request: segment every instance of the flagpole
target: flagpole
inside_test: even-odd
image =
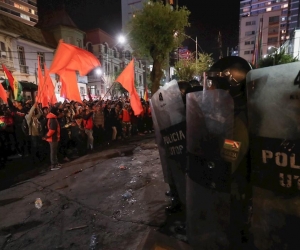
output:
[[[116,83],[115,81],[107,91],[105,94],[102,99],[104,99],[104,97],[108,94],[106,93],[110,93],[108,92],[112,89],[113,85],[114,87]]]

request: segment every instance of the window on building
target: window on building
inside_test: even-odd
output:
[[[282,8],[287,8],[288,6],[288,4],[285,4],[280,7]]]
[[[255,31],[247,31],[246,33],[245,31],[245,36],[248,36],[256,34],[255,33]]]
[[[285,21],[286,19],[286,17],[281,17],[281,21]]]
[[[9,47],[8,50],[8,54],[9,60],[13,61],[11,60],[13,60],[12,55],[11,49]]]
[[[90,91],[91,95],[96,95],[96,87],[97,86],[93,85],[91,86],[90,87]]]
[[[244,55],[246,55],[250,54],[250,51],[244,51]]]
[[[114,66],[114,73],[117,73],[118,71],[118,67],[116,66]]]
[[[18,53],[19,66],[20,65],[24,65],[24,66],[26,65],[25,54],[24,47],[20,46],[17,47]]]
[[[286,30],[281,30],[281,33],[284,34],[286,33]]]
[[[93,53],[93,47],[91,43],[88,43],[87,46],[87,50],[92,53]]]
[[[85,88],[84,87],[80,87],[80,93],[81,95],[85,95]]]
[[[81,39],[76,39],[76,43],[77,47],[82,48],[82,43]]]
[[[40,61],[40,68],[43,69],[44,69],[45,58],[45,54],[42,52],[37,52],[37,55]]]
[[[279,33],[279,26],[275,27],[269,27],[268,32],[268,34],[275,34]]]
[[[26,20],[30,21],[30,17],[27,15],[20,13],[20,17]]]
[[[266,9],[267,13],[268,12],[272,10],[272,9],[273,8],[269,7],[267,8]]]
[[[268,38],[268,44],[274,44],[278,42],[278,37],[270,37],[272,38]]]
[[[142,77],[143,76],[139,75],[139,85],[142,85]]]
[[[2,58],[6,58],[7,56],[5,43],[4,42],[0,42],[1,57]]]
[[[20,46],[17,47],[18,52],[18,56],[20,71],[21,73],[25,73],[27,74],[29,73],[28,68],[28,66],[26,66],[25,54],[24,47]]]
[[[128,51],[125,52],[125,57],[127,60],[131,60],[131,53]]]
[[[250,45],[250,41],[245,41],[245,45]]]
[[[273,16],[269,17],[269,23],[278,23],[279,21],[279,16]]]
[[[246,26],[255,25],[256,23],[256,21],[248,21],[250,22],[246,22]]]

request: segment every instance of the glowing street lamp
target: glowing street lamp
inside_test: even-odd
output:
[[[125,36],[121,35],[118,37],[118,43],[123,44],[127,41],[126,40]]]
[[[96,69],[96,74],[98,75],[102,75],[102,70],[99,68]]]

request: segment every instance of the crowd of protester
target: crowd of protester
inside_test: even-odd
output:
[[[104,147],[110,144],[138,134],[142,135],[153,131],[152,118],[149,103],[141,99],[143,108],[142,114],[135,116],[128,100],[123,100],[120,98],[116,100],[105,100],[89,101],[85,100],[81,103],[70,101],[60,102],[48,107],[43,107],[38,103],[34,103],[30,100],[25,102],[19,101],[12,101],[8,98],[8,103],[0,105],[0,166],[4,166],[10,156],[17,157],[29,157],[33,164],[49,160],[51,164],[51,170],[59,169],[61,165],[57,162],[67,162],[74,158],[82,156],[93,151],[95,147]]]

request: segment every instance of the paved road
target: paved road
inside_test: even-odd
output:
[[[64,165],[62,169],[57,171],[49,171],[4,190],[0,191],[0,249],[88,249],[93,234],[95,234],[98,243],[96,249],[117,250],[134,250],[151,229],[159,229],[166,225],[166,217],[164,209],[170,202],[164,193],[167,189],[167,185],[163,181],[162,173],[159,156],[153,136],[151,136],[142,140],[136,139],[124,145],[117,145],[117,147],[90,154]],[[40,210],[35,207],[35,198],[41,198],[43,205]]]

